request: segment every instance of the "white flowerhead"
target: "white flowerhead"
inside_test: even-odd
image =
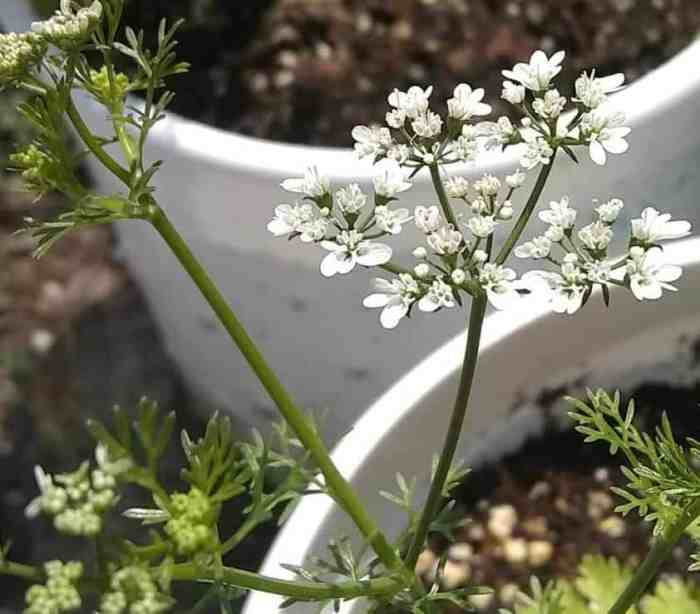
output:
[[[426,248],[421,246],[417,247],[413,250],[412,255],[417,259],[421,260],[426,259],[428,254]]]
[[[483,250],[477,250],[473,253],[472,258],[473,262],[478,265],[485,263],[488,259],[488,254]]]
[[[46,43],[42,37],[32,32],[26,33],[14,33],[0,34],[0,86],[20,79],[39,63],[46,52],[47,47]]]
[[[393,160],[402,165],[409,159],[411,154],[411,150],[408,145],[404,144],[395,144],[388,149],[386,153],[386,157],[391,160]]]
[[[301,225],[298,231],[300,232],[300,240],[305,243],[322,241],[325,237],[328,229],[329,223],[327,219],[320,217],[311,220]]]
[[[430,266],[425,263],[420,263],[414,267],[414,272],[416,276],[420,279],[427,277],[430,273]]]
[[[60,48],[69,49],[84,43],[98,26],[102,18],[103,8],[100,0],[95,0],[89,7],[82,7],[76,2],[69,0],[62,0],[59,8],[49,20],[32,23],[31,28],[33,32],[41,36],[54,45]]]
[[[570,254],[565,257],[560,273],[543,271],[533,271],[526,273],[523,277],[524,284],[534,294],[542,294],[551,303],[553,310],[557,313],[573,314],[581,307],[584,295],[588,287],[588,280],[585,272],[579,267],[575,258]]]
[[[392,128],[396,129],[400,129],[404,126],[407,116],[405,111],[401,109],[394,109],[394,110],[387,112],[385,117],[387,125]]]
[[[425,88],[425,90],[417,86],[411,86],[406,93],[395,89],[388,97],[388,103],[394,108],[403,111],[409,119],[415,119],[420,115],[425,113],[428,109],[429,105],[429,98],[432,92],[432,87]]]
[[[368,308],[381,308],[380,322],[383,327],[389,329],[395,328],[403,317],[407,315],[419,292],[418,284],[410,274],[403,273],[391,282],[380,278],[375,278],[372,282],[372,286],[375,292],[364,299],[363,305]]]
[[[498,210],[497,217],[500,220],[509,220],[513,217],[514,211],[511,201],[507,200],[506,199]]]
[[[442,223],[442,219],[440,211],[437,206],[423,207],[425,206],[419,206],[415,208],[414,214],[414,218],[416,226],[419,230],[426,234],[432,233],[438,230]]]
[[[423,138],[432,138],[436,137],[441,133],[443,121],[439,115],[428,110],[427,112],[420,115],[412,121],[411,126],[416,135]]]
[[[450,226],[445,226],[427,236],[427,241],[430,247],[439,255],[447,255],[457,253],[460,249],[464,238],[462,233]]]
[[[600,221],[596,221],[578,230],[578,235],[579,239],[588,250],[595,251],[599,251],[607,249],[613,236],[613,232],[609,225]]]
[[[469,183],[467,179],[461,176],[456,176],[454,177],[449,177],[444,183],[447,195],[452,198],[463,198],[467,196],[469,189]]]
[[[326,277],[331,277],[337,274],[345,274],[351,272],[357,264],[368,267],[382,265],[391,259],[392,251],[390,247],[383,244],[365,240],[363,234],[354,230],[341,231],[333,241],[322,241],[321,246],[330,252],[323,260],[321,264],[321,273]]]
[[[478,133],[474,126],[470,124],[463,125],[461,135],[449,144],[449,152],[456,157],[457,160],[466,162],[474,159],[479,151],[479,144],[477,140]]]
[[[461,83],[455,87],[453,97],[447,101],[448,109],[448,113],[451,118],[461,121],[466,121],[475,116],[479,116],[488,115],[491,111],[491,107],[487,104],[481,102],[484,96],[484,90],[481,88],[474,90],[466,83]]]
[[[486,292],[490,303],[497,309],[501,310],[510,308],[521,298],[513,283],[516,278],[516,273],[512,269],[501,266],[494,263],[485,263],[481,268],[479,272],[479,283]]]
[[[418,304],[419,309],[424,312],[433,312],[441,308],[451,308],[455,306],[455,302],[452,288],[442,280],[434,280],[426,295],[421,298]]]
[[[584,72],[575,82],[575,88],[576,98],[573,99],[590,109],[594,109],[601,105],[606,99],[608,94],[619,90],[623,85],[625,78],[624,74],[619,73],[600,78],[595,77],[594,71],[589,74]]]
[[[380,205],[375,208],[375,217],[377,225],[380,230],[397,236],[402,230],[402,225],[412,219],[409,210],[404,208],[393,210],[384,205]]]
[[[484,174],[481,178],[474,182],[474,189],[479,192],[483,196],[485,197],[496,196],[501,187],[501,183],[498,178],[490,174]]]
[[[342,213],[355,215],[360,213],[367,202],[367,196],[363,193],[358,184],[354,183],[335,191],[335,200],[338,207]]]
[[[552,89],[545,92],[544,96],[536,98],[532,103],[533,109],[538,116],[544,119],[553,119],[558,118],[566,105],[567,99],[560,95],[557,89]]]
[[[461,285],[465,282],[467,277],[465,271],[461,269],[456,269],[452,271],[451,276],[450,276],[453,283],[457,285]]]
[[[546,258],[551,252],[552,243],[546,236],[539,236],[515,248],[514,255],[519,258],[530,258],[537,259]]]
[[[467,227],[474,236],[480,238],[486,238],[492,234],[497,226],[497,222],[495,221],[493,216],[474,216],[468,220]]]
[[[596,261],[584,263],[584,269],[588,280],[592,283],[607,284],[611,277],[610,263],[604,261],[596,260]]]
[[[501,97],[508,102],[515,105],[521,104],[525,98],[525,87],[522,85],[514,83],[510,81],[504,81]]]
[[[681,267],[666,263],[661,248],[654,247],[646,251],[642,247],[635,246],[630,249],[630,256],[625,270],[629,278],[630,288],[637,300],[654,300],[660,298],[664,290],[674,291],[677,289],[669,283],[675,281],[682,275]]]
[[[276,236],[284,236],[296,232],[301,232],[304,225],[314,219],[314,214],[312,205],[305,203],[296,205],[282,204],[275,208],[275,217],[268,223],[267,228],[269,232]]]
[[[641,218],[633,219],[631,223],[631,233],[634,240],[640,244],[649,246],[663,240],[668,240],[681,238],[690,234],[691,228],[691,224],[686,221],[671,221],[671,215],[661,213],[652,207],[648,207],[642,211]]]
[[[595,209],[600,221],[609,224],[614,223],[617,219],[621,210],[624,206],[622,199],[614,198],[609,201],[600,205]]]
[[[476,215],[487,215],[491,211],[491,207],[489,202],[485,198],[481,197],[477,197],[477,198],[471,201],[470,205],[472,212]]]
[[[508,117],[502,116],[495,122],[481,122],[476,126],[477,136],[486,137],[484,146],[487,150],[505,146],[513,142],[517,142],[518,135],[517,131]]]
[[[549,164],[554,152],[549,143],[543,138],[539,136],[529,136],[526,140],[527,148],[520,161],[521,166],[526,169],[530,170],[541,164],[545,165]]]
[[[512,174],[506,176],[505,180],[508,187],[514,189],[521,187],[524,183],[526,177],[526,173],[519,169]]]
[[[373,182],[376,195],[386,198],[392,198],[397,194],[405,191],[411,188],[411,183],[407,181],[401,168],[397,162],[393,160],[384,160],[378,166],[379,174],[374,177]]]
[[[375,126],[367,127],[369,126],[360,125],[353,128],[351,134],[355,142],[354,148],[357,155],[360,159],[369,158],[373,160],[377,157],[385,154],[392,145],[392,138],[389,129],[385,127]]]
[[[565,230],[573,227],[577,216],[577,211],[569,206],[569,198],[565,196],[559,201],[550,201],[549,206],[549,210],[541,211],[538,216],[540,220],[553,226],[558,226]]]
[[[555,225],[551,225],[547,230],[544,235],[547,239],[553,243],[557,243],[561,242],[564,238],[564,230],[561,226]]]
[[[560,51],[554,54],[549,59],[543,51],[539,50],[533,53],[528,64],[520,63],[516,64],[512,70],[506,70],[502,71],[503,76],[512,81],[520,83],[526,88],[537,92],[542,91],[547,89],[551,81],[561,70],[561,63],[565,56],[565,51]]]
[[[597,111],[593,111],[583,115],[579,129],[582,139],[589,144],[589,153],[593,162],[599,165],[604,165],[607,158],[606,152],[614,154],[620,154],[626,152],[630,146],[624,138],[631,132],[631,129],[622,125],[626,119],[623,113],[615,113],[611,115],[606,115]]]
[[[303,178],[292,178],[284,180],[281,184],[282,189],[290,192],[303,194],[315,198],[319,198],[329,193],[330,183],[329,178],[320,174],[315,166],[311,166],[305,172]]]

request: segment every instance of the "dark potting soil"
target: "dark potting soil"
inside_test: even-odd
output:
[[[571,577],[585,554],[600,554],[634,565],[642,560],[648,551],[651,534],[649,525],[633,514],[623,518],[612,510],[620,501],[610,490],[610,486],[625,484],[619,469],[622,458],[609,456],[607,446],[600,444],[584,444],[581,434],[552,425],[541,437],[531,440],[516,453],[493,465],[487,466],[471,474],[462,487],[458,499],[468,512],[465,525],[457,534],[457,558],[467,555],[467,560],[449,563],[457,570],[468,568],[468,582],[495,587],[495,592],[489,604],[481,604],[484,612],[497,612],[499,607],[512,607],[515,588],[526,589],[533,573],[543,581],[555,577]],[[700,436],[700,381],[686,387],[653,383],[643,384],[629,395],[636,400],[638,427],[650,432],[660,421],[663,410],[667,411],[678,441]],[[689,541],[682,541],[661,571],[685,575],[689,562],[689,556],[694,550]],[[498,516],[512,519],[512,533],[505,538],[492,531],[493,523],[502,527]],[[434,538],[430,548],[437,554],[448,546],[442,538]]]
[[[502,80],[500,71],[528,58],[535,49],[566,50],[568,57],[559,83],[563,95],[571,94],[573,82],[582,70],[598,69],[598,74],[625,73],[629,82],[657,67],[687,45],[700,29],[700,5],[697,0],[266,0],[231,2],[225,0],[130,0],[125,22],[144,28],[152,43],[160,17],[188,19],[180,34],[179,56],[193,65],[189,74],[175,78],[170,85],[178,93],[173,110],[186,116],[241,133],[278,141],[335,146],[351,145],[350,132],[354,125],[381,122],[386,111],[386,95],[395,88],[404,89],[413,84],[434,86],[433,100],[445,101],[459,81],[484,88],[496,115],[510,111],[500,98]]]

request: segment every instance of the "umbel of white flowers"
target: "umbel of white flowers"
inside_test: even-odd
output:
[[[377,164],[372,196],[355,183],[332,190],[329,179],[312,166],[302,177],[284,181],[281,187],[304,198],[300,203],[278,205],[267,229],[275,235],[299,239],[304,243],[316,243],[329,253],[321,261],[320,271],[325,277],[349,273],[359,266],[382,269],[390,275],[372,281],[373,292],[363,300],[365,307],[381,309],[380,322],[386,328],[393,328],[417,306],[419,311],[430,313],[459,306],[462,296],[484,291],[495,309],[510,308],[528,294],[547,299],[556,312],[571,314],[580,309],[597,285],[607,294],[611,285],[627,287],[638,300],[658,299],[682,273],[679,267],[665,262],[657,243],[689,235],[690,223],[677,221],[649,206],[630,226],[626,254],[610,259],[608,250],[623,202],[616,198],[594,207],[594,217],[587,225],[576,227],[580,217],[565,196],[537,215],[548,227],[542,235],[515,247],[514,256],[548,263],[554,270],[531,270],[518,279],[514,270],[495,260],[487,249],[498,227],[512,223],[516,208],[514,201],[526,179],[526,173],[541,164],[549,164],[556,148],[587,147],[593,162],[604,164],[608,154],[623,153],[628,148],[623,114],[601,109],[609,94],[622,86],[625,77],[620,74],[601,78],[584,72],[575,82],[575,97],[567,101],[552,84],[562,67],[563,51],[549,57],[537,50],[529,61],[504,72],[503,97],[524,115],[518,126],[506,117],[471,123],[492,110],[482,102],[484,91],[460,83],[447,103],[448,115],[444,119],[430,109],[431,88],[414,87],[389,94],[385,126],[358,126],[353,131],[356,154]],[[412,211],[392,205],[412,186],[407,176],[426,165],[434,171],[444,165],[473,160],[480,151],[524,144],[519,168],[501,178],[487,174],[472,183],[458,175],[442,181],[448,199],[459,202],[456,218],[437,205],[418,206]],[[418,262],[407,268],[392,263],[392,249],[386,242],[412,222],[422,240],[412,252]],[[564,113],[569,105],[575,113]]]

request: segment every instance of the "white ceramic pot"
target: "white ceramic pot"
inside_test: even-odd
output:
[[[700,239],[691,239],[664,248],[671,260],[685,267],[678,293],[666,295],[658,302],[638,303],[627,290],[614,289],[611,309],[605,309],[600,296],[594,295],[587,306],[570,319],[534,305],[518,313],[497,313],[486,319],[469,420],[457,455],[473,467],[512,451],[543,426],[542,412],[534,402],[540,392],[569,385],[569,390],[602,387],[610,390],[622,385],[627,390],[650,377],[662,381],[700,378],[700,364],[692,375],[679,366],[678,354],[700,336]],[[380,489],[393,490],[397,470],[408,476],[419,476],[424,494],[432,456],[441,446],[456,390],[466,334],[459,334],[414,368],[368,409],[334,451],[333,458],[387,534],[396,536],[403,527],[404,514],[377,494]],[[281,530],[260,571],[270,576],[291,578],[279,563],[302,564],[309,555],[321,555],[329,539],[355,534],[346,516],[326,498],[306,497]],[[243,614],[277,613],[280,599],[257,592],[249,597]],[[284,612],[298,614],[316,611],[300,603]]]
[[[296,146],[243,137],[171,115],[153,133],[149,156],[166,161],[156,179],[157,197],[218,282],[270,362],[302,404],[331,411],[327,427],[331,436],[346,431],[364,408],[401,375],[464,327],[464,313],[457,310],[431,318],[428,326],[419,319],[389,334],[379,328],[376,311],[363,310],[360,303],[368,288],[369,275],[364,272],[325,281],[318,272],[321,250],[276,239],[265,230],[275,205],[292,198],[278,187],[283,179],[300,175],[307,165],[315,164],[337,184],[355,181],[368,185],[373,174],[370,164],[356,160],[351,150]],[[603,169],[591,164],[582,150],[580,168],[563,157],[558,161],[544,199],[571,195],[575,203],[587,203],[592,198],[623,197],[628,205],[625,214],[629,217],[650,203],[700,221],[695,205],[700,183],[696,168],[700,153],[700,131],[696,130],[700,95],[700,43],[696,43],[670,61],[615,96],[615,105],[629,113],[631,153],[613,157]],[[224,406],[248,423],[265,424],[274,414],[271,404],[241,358],[216,323],[206,303],[147,224],[129,222],[118,226],[124,257],[146,293],[168,347],[194,390],[218,407]],[[469,177],[512,170],[517,166],[517,151],[485,157],[479,164],[459,170]],[[30,20],[26,0],[3,0],[0,15],[12,29],[25,28]],[[428,176],[418,175],[413,189],[401,196],[408,206],[435,202]],[[399,260],[408,263],[417,237],[408,231],[392,242]],[[81,108],[89,123],[99,128],[105,113],[84,100]],[[114,190],[113,179],[95,164],[91,171],[101,190]]]

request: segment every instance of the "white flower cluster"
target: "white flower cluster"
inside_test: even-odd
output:
[[[75,472],[52,476],[38,466],[35,469],[36,480],[40,490],[40,495],[27,505],[26,512],[27,517],[35,517],[41,513],[53,517],[55,528],[59,531],[70,535],[95,536],[102,530],[102,515],[116,503],[118,499],[115,491],[117,484],[116,477],[131,467],[131,461],[125,458],[115,461],[110,460],[106,448],[100,444],[96,449],[97,468],[90,471],[90,464],[86,460]]]
[[[526,273],[522,279],[531,291],[546,294],[556,312],[572,314],[583,305],[597,284],[607,293],[609,285],[622,285],[629,288],[638,300],[659,299],[664,290],[676,290],[670,283],[682,276],[680,267],[666,263],[661,250],[657,245],[659,241],[684,237],[690,233],[690,223],[683,221],[671,221],[670,214],[662,214],[650,207],[643,211],[640,218],[631,221],[628,253],[621,258],[608,259],[608,248],[613,237],[613,225],[623,207],[621,199],[613,199],[595,208],[596,220],[575,232],[577,211],[570,206],[567,198],[549,203],[549,209],[539,213],[539,219],[550,226],[545,233],[517,247],[513,252],[517,257],[548,260],[560,269],[555,272],[538,270]]]
[[[46,585],[33,585],[27,591],[25,597],[27,606],[24,610],[24,614],[58,614],[78,610],[82,604],[80,593],[76,585],[84,573],[82,563],[75,561],[65,563],[56,560],[47,562],[44,566],[47,578]]]
[[[32,31],[57,47],[64,49],[70,49],[82,44],[89,38],[100,22],[102,16],[103,8],[100,0],[94,0],[89,7],[82,7],[73,0],[61,0],[60,7],[50,19],[32,23]]]
[[[0,34],[0,86],[13,83],[26,75],[42,58],[46,52],[47,46],[43,38],[33,33],[16,33]]]
[[[158,585],[147,568],[135,564],[118,570],[110,577],[109,591],[102,596],[99,611],[95,614],[124,614],[128,613],[149,614],[161,614],[172,608],[174,602],[171,597],[160,590]]]

